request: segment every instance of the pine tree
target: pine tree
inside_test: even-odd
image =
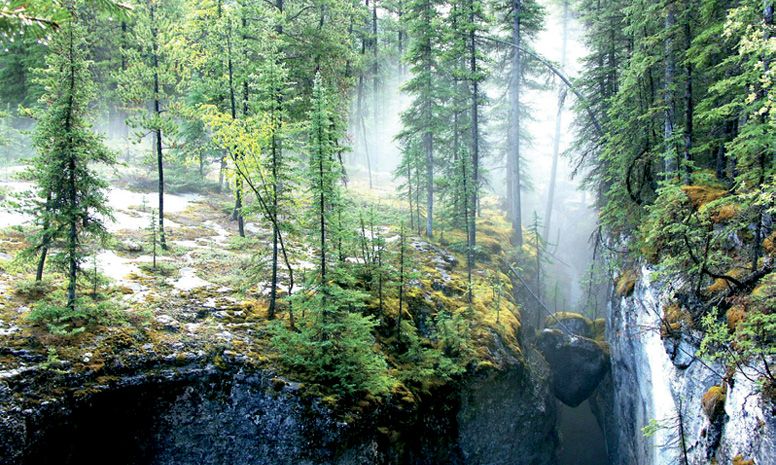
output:
[[[75,10],[71,10],[71,15],[52,39],[51,51],[47,59],[47,69],[42,79],[46,91],[41,101],[48,108],[39,117],[33,141],[39,153],[31,172],[36,185],[37,199],[47,199],[37,210],[37,219],[42,228],[36,238],[34,247],[45,254],[51,244],[58,246],[55,262],[64,270],[68,278],[67,295],[67,308],[74,313],[77,303],[77,280],[81,264],[86,253],[82,244],[90,238],[102,238],[107,234],[103,222],[103,218],[110,218],[111,213],[105,193],[108,184],[94,171],[94,163],[113,163],[113,156],[103,144],[101,138],[92,131],[86,115],[94,95],[94,88],[87,58],[84,28],[79,23]]]
[[[126,69],[121,70],[118,78],[119,92],[128,103],[134,106],[134,116],[130,118],[129,124],[144,131],[141,135],[151,134],[153,138],[153,151],[155,156],[158,181],[158,213],[160,245],[163,249],[167,248],[164,224],[164,140],[176,132],[175,123],[169,112],[170,103],[176,92],[175,85],[181,81],[175,65],[181,50],[176,49],[173,39],[178,32],[182,10],[178,0],[144,0],[137,3],[133,8],[135,21],[132,26],[133,46],[126,49]]]
[[[512,222],[512,243],[519,248],[523,244],[521,195],[526,183],[523,177],[526,170],[521,166],[524,162],[520,151],[526,137],[522,123],[528,112],[520,98],[527,81],[527,77],[536,72],[536,64],[531,62],[523,50],[541,27],[544,13],[542,9],[535,1],[523,0],[515,0],[501,6],[503,16],[502,23],[510,35],[508,53],[510,57],[509,76],[508,145],[506,161],[507,169],[507,194],[508,216]]]
[[[434,212],[434,171],[435,167],[434,150],[434,134],[441,131],[442,123],[439,118],[440,108],[442,104],[439,86],[438,47],[441,39],[439,32],[442,26],[435,0],[415,0],[406,4],[406,11],[403,17],[411,40],[406,59],[410,66],[412,76],[402,89],[414,97],[409,109],[402,114],[403,129],[398,137],[402,144],[404,160],[401,167],[407,170],[407,182],[412,183],[412,168],[422,167],[424,174],[424,183],[415,183],[416,206],[419,210],[418,200],[421,189],[425,194],[426,215],[425,234],[430,238],[433,234]],[[398,175],[403,176],[403,172],[399,171]]]

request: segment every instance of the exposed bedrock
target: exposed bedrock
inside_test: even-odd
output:
[[[544,329],[539,335],[538,346],[550,366],[551,378],[551,388],[554,395],[565,404],[571,407],[576,407],[589,398],[593,393],[609,370],[609,357],[604,344],[586,337],[570,334],[559,329]]]
[[[503,354],[501,367],[483,367],[429,395],[410,402],[399,397],[340,412],[317,397],[305,396],[303,387],[268,372],[246,370],[236,360],[221,368],[205,363],[174,367],[159,367],[97,381],[84,374],[52,374],[43,369],[33,369],[0,379],[0,465],[85,464],[110,463],[116,465],[292,465],[430,465],[443,464],[474,465],[499,463],[549,465],[555,462],[556,439],[554,402],[546,384],[547,369],[540,357],[529,356],[530,364],[515,354]]]

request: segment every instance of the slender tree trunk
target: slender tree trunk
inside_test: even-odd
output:
[[[467,198],[468,186],[470,182],[467,168],[468,162],[464,157],[461,164],[462,172],[462,182],[464,193],[464,202],[463,202],[465,225],[467,241],[467,300],[470,306],[473,301],[472,276],[474,263],[473,250],[473,245],[471,242],[471,230],[470,232],[471,223],[468,218],[474,215],[473,211],[470,215],[469,208],[469,203]]]
[[[425,232],[427,237],[433,237],[434,182],[434,164],[433,141],[433,134],[430,127],[433,117],[430,98],[429,94],[432,83],[428,81],[425,93],[426,100],[423,105],[423,117],[426,128],[423,134],[423,147],[425,155],[426,175],[426,223]],[[430,78],[432,71],[432,47],[431,38],[427,34],[425,43],[423,45],[423,64],[425,76]],[[431,25],[430,12],[431,5],[427,4],[424,7],[424,16],[427,24]]]
[[[688,2],[684,15],[684,23],[683,28],[685,44],[685,87],[684,91],[685,115],[684,142],[684,161],[683,180],[684,184],[691,184],[692,167],[691,164],[692,160],[691,151],[693,147],[693,135],[694,127],[693,123],[694,115],[693,86],[693,69],[689,54],[692,42],[691,28],[690,23],[692,9]]]
[[[155,7],[153,3],[150,3],[149,8],[151,28],[152,46],[153,89],[154,94],[153,109],[158,122],[161,120],[160,85],[159,78],[159,52],[158,31],[155,19]],[[158,126],[154,131],[157,156],[158,188],[159,206],[159,224],[160,244],[163,250],[167,249],[164,226],[164,178],[163,157],[162,130]]]
[[[510,207],[512,223],[512,242],[518,248],[522,246],[523,241],[522,226],[521,203],[520,130],[520,96],[522,77],[521,55],[520,51],[521,41],[521,22],[522,0],[514,0],[512,40],[514,44],[512,58],[512,73],[510,87],[510,115],[512,120],[510,126],[512,133],[511,139],[513,144],[508,153],[508,164],[511,171],[510,200]]]
[[[765,206],[758,206],[758,212],[755,227],[755,235],[752,248],[752,256],[751,267],[754,272],[759,268],[759,261],[762,255],[762,244],[764,233],[764,209],[774,206],[772,201]],[[767,41],[771,40],[770,31],[774,23],[774,4],[773,0],[763,0],[763,21],[765,26],[763,29],[763,39]],[[773,157],[773,146],[761,148],[758,158],[759,171],[758,188],[762,188],[766,179],[766,164],[772,160],[767,160],[766,157]],[[761,57],[763,65],[763,76],[768,74],[772,58],[771,56],[765,55]],[[767,111],[759,115],[760,121],[763,125],[767,122],[770,113]],[[763,99],[767,98],[766,94],[762,85],[758,91],[758,98]]]
[[[372,49],[373,61],[372,66],[373,94],[372,98],[373,104],[373,110],[372,114],[373,118],[373,132],[376,132],[378,127],[378,108],[380,108],[378,103],[379,87],[379,74],[378,51],[378,25],[377,0],[373,0],[372,5]]]
[[[359,122],[368,172],[369,188],[372,189],[373,185],[371,161],[369,150],[369,143],[365,120],[366,119],[365,98],[365,77],[363,71],[359,76],[357,94],[357,118],[359,118]],[[364,26],[361,39],[361,51],[362,61],[365,60],[368,41],[367,35],[369,30],[369,23],[367,22]],[[369,10],[369,0],[365,0],[365,5],[368,12]]]
[[[368,174],[369,188],[373,189],[373,181],[371,159],[369,149],[369,143],[367,130],[365,120],[363,101],[363,82],[364,78],[362,74],[359,78],[358,93],[357,102],[358,100],[357,118],[358,118],[361,131],[363,145]]]
[[[405,70],[403,58],[404,56],[404,44],[405,40],[404,33],[404,27],[402,22],[403,10],[403,0],[398,0],[398,5],[397,14],[398,18],[397,22],[398,26],[398,32],[397,43],[399,58],[398,67],[400,82],[403,78],[405,74]]]
[[[551,229],[551,222],[554,203],[555,190],[557,177],[557,169],[560,150],[561,124],[563,110],[566,93],[566,89],[562,87],[559,93],[553,143],[553,154],[548,195],[544,219],[544,237],[549,237]],[[568,36],[568,20],[569,0],[563,0],[562,23],[562,38],[560,66],[564,69],[566,62],[566,56]]]
[[[427,207],[426,216],[426,223],[425,232],[427,237],[433,237],[433,206],[434,202],[433,198],[434,188],[434,177],[433,136],[430,131],[424,134],[423,139],[423,143],[425,155],[426,167],[426,203]]]
[[[676,21],[674,0],[668,0],[666,7],[666,14],[664,22],[664,31],[665,35],[664,44],[664,71],[663,94],[664,116],[663,134],[664,154],[664,167],[666,179],[671,178],[678,168],[678,158],[673,146],[674,119],[675,111],[674,104],[675,68],[675,63],[673,37]]]
[[[40,253],[36,271],[36,282],[41,282],[43,275],[49,247],[51,239],[48,231],[50,227],[50,222],[48,217],[52,200],[52,193],[50,188],[47,193],[43,228],[44,234],[42,238]]]
[[[405,248],[405,235],[404,224],[402,221],[400,228],[400,238],[399,277],[399,308],[397,320],[397,340],[400,345],[401,343],[401,328],[403,313],[404,283],[404,260]]]
[[[469,6],[470,10],[469,15],[470,26],[469,39],[470,54],[469,59],[469,68],[472,78],[471,101],[471,155],[472,159],[471,194],[471,210],[469,230],[469,239],[471,248],[476,245],[476,218],[478,210],[479,190],[480,185],[479,172],[480,163],[479,156],[479,85],[476,38],[474,25],[477,19],[474,10],[474,0],[469,0]]]
[[[409,198],[410,208],[410,231],[415,231],[415,211],[412,207],[412,163],[408,161],[407,164],[407,197]],[[417,220],[420,221],[420,219]]]
[[[283,118],[282,119],[283,103],[282,90],[279,88],[275,88],[275,101],[274,110],[276,123],[276,127],[271,137],[272,179],[273,177],[272,196],[272,206],[273,214],[277,220],[279,213],[279,198],[281,187],[279,176],[279,167],[281,162],[282,152],[282,146],[278,131],[282,130]],[[273,237],[272,260],[272,279],[270,294],[270,301],[268,311],[268,316],[271,320],[276,314],[278,281],[279,241],[279,231],[277,221],[272,223]],[[282,19],[284,5],[284,0],[276,0],[276,8]],[[283,26],[282,22],[278,22],[275,29],[279,36],[283,34]],[[291,323],[293,327],[293,313],[290,311]]]
[[[416,222],[417,230],[417,234],[420,235],[422,230],[421,213],[420,207],[421,201],[421,184],[422,186],[421,178],[419,162],[418,164],[416,161],[415,166],[416,187],[415,192],[415,201],[417,224]]]
[[[227,28],[227,34],[226,38],[227,46],[227,59],[228,81],[230,101],[230,108],[232,120],[237,120],[236,100],[234,80],[234,70],[232,56],[232,37],[231,20]],[[242,179],[238,176],[235,180],[235,204],[232,215],[232,219],[236,219],[238,223],[238,229],[240,237],[245,237],[244,222],[244,218],[241,212],[242,208]],[[239,163],[241,157],[239,153],[233,153],[234,163]],[[244,108],[247,108],[247,103],[244,102]]]
[[[67,243],[68,277],[67,306],[71,311],[75,311],[76,303],[77,274],[78,270],[78,229],[79,219],[75,212],[77,204],[76,167],[76,156],[72,135],[72,117],[76,88],[75,71],[75,49],[72,25],[68,30],[69,34],[69,89],[67,111],[64,131],[68,136],[68,145],[65,155],[69,157],[68,164],[67,193],[69,214],[68,219],[69,232]]]

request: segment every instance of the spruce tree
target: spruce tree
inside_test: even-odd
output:
[[[398,137],[404,147],[402,168],[406,169],[407,182],[411,184],[412,171],[413,167],[422,167],[424,183],[416,182],[413,189],[416,197],[416,209],[419,209],[418,201],[421,190],[425,193],[425,234],[429,237],[433,236],[434,208],[435,134],[442,131],[442,122],[439,118],[442,101],[440,85],[440,72],[438,68],[440,39],[440,31],[443,26],[438,10],[438,3],[434,0],[414,0],[405,4],[406,11],[403,17],[411,41],[406,57],[412,76],[402,89],[414,97],[410,106],[402,115],[403,128]],[[398,175],[402,176],[406,174],[399,171]]]
[[[51,244],[56,247],[55,263],[67,274],[67,309],[75,311],[77,303],[77,281],[81,263],[88,253],[84,249],[84,243],[89,240],[99,239],[107,235],[103,222],[111,213],[105,193],[108,184],[94,171],[94,163],[113,163],[113,155],[103,144],[101,138],[94,133],[86,116],[95,93],[87,57],[84,29],[79,23],[75,10],[71,10],[71,14],[53,38],[50,53],[47,58],[47,68],[42,79],[46,90],[41,100],[47,109],[39,116],[33,141],[39,153],[31,171],[36,187],[38,199],[46,199],[37,210],[37,222],[43,227],[36,238],[34,247],[45,253]]]
[[[157,174],[159,238],[161,247],[166,250],[167,246],[164,224],[164,190],[165,140],[176,132],[175,122],[170,113],[171,100],[176,96],[176,87],[181,81],[176,63],[181,50],[176,49],[174,39],[179,32],[182,10],[179,0],[139,0],[133,7],[132,46],[125,48],[126,68],[120,71],[118,78],[119,93],[132,108],[134,114],[129,118],[129,124],[139,129],[141,137],[151,134]]]

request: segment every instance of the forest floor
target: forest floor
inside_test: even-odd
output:
[[[112,237],[94,256],[85,259],[84,272],[97,269],[96,279],[83,279],[80,293],[111,304],[111,318],[78,334],[55,335],[45,325],[29,320],[30,310],[55,292],[61,292],[62,277],[51,271],[41,287],[33,284],[34,263],[16,259],[33,230],[27,218],[2,207],[0,230],[0,379],[8,379],[30,370],[48,369],[89,374],[100,382],[107,382],[113,376],[136,370],[138,365],[160,364],[218,363],[231,360],[264,368],[275,368],[268,326],[267,311],[270,283],[271,230],[261,220],[247,219],[245,239],[238,236],[237,223],[231,219],[233,200],[229,194],[165,194],[167,251],[157,248],[157,268],[152,269],[153,247],[149,227],[156,193],[143,193],[116,186],[108,194],[115,218],[107,224]],[[432,243],[408,234],[407,245],[410,252],[405,312],[421,327],[433,320],[438,311],[466,312],[465,258],[460,246],[462,232],[450,230]],[[487,342],[496,337],[519,354],[519,313],[511,298],[511,283],[499,270],[498,260],[509,241],[506,220],[494,214],[480,220],[481,242],[486,259],[481,260],[474,272],[476,338],[484,340],[478,349],[482,363],[494,364]],[[313,251],[299,237],[287,241],[298,291],[307,273],[315,272]],[[399,236],[396,224],[376,224],[373,229],[384,238],[386,248],[397,249]],[[380,310],[384,321],[394,321],[399,312],[395,291],[389,292]],[[362,202],[384,202],[385,194],[354,183],[350,186]],[[0,185],[4,195],[29,188],[28,184],[11,180]],[[289,281],[285,271],[280,269],[281,296]],[[278,320],[287,322],[288,314],[282,307]],[[376,313],[376,302],[369,302],[370,310]],[[496,297],[494,279],[500,282]]]

